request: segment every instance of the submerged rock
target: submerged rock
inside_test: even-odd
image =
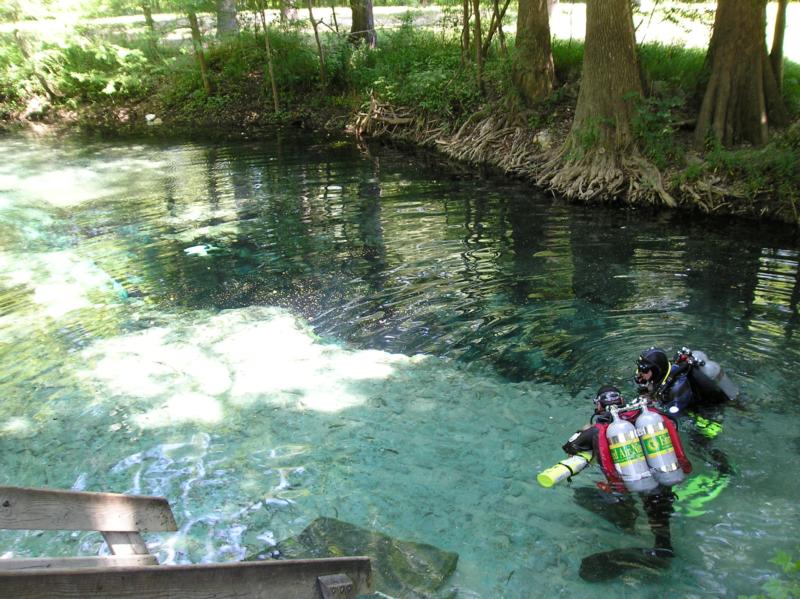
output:
[[[379,532],[361,528],[339,520],[323,517],[315,520],[298,535],[278,543],[273,554],[283,559],[304,559],[366,555],[372,558],[374,588],[387,595],[400,599],[420,599],[429,597],[437,592],[455,570],[459,554],[442,550],[428,544],[398,540]]]

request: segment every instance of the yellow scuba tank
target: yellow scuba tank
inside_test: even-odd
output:
[[[641,409],[641,413],[636,420],[635,424],[636,432],[642,445],[645,459],[656,481],[662,485],[669,486],[678,484],[684,480],[685,475],[678,461],[669,432],[664,424],[661,414],[650,410],[645,403]]]
[[[634,425],[619,417],[618,410],[611,408],[612,423],[605,429],[612,461],[625,486],[629,491],[646,493],[658,488],[658,483],[651,473],[646,460],[643,449]]]
[[[576,474],[588,466],[592,458],[591,452],[580,452],[562,460],[555,465],[543,471],[537,475],[537,480],[541,486],[548,488],[559,482],[567,479]]]

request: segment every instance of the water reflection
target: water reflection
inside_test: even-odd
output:
[[[772,551],[797,541],[789,528],[798,487],[790,454],[772,449],[797,444],[796,432],[784,416],[797,407],[794,374],[800,367],[797,327],[800,274],[795,234],[787,229],[690,217],[567,206],[507,181],[448,177],[440,164],[422,168],[395,151],[324,139],[294,140],[287,136],[261,144],[119,144],[68,140],[57,145],[11,137],[0,149],[0,393],[0,442],[4,482],[166,494],[181,515],[181,535],[153,540],[164,558],[174,561],[236,559],[297,531],[318,515],[336,516],[395,535],[441,545],[462,555],[455,585],[463,596],[524,596],[534,583],[552,593],[599,594],[574,579],[578,557],[586,546],[630,543],[581,512],[560,489],[547,496],[531,486],[533,472],[558,457],[558,446],[586,417],[585,395],[604,380],[627,384],[637,353],[652,343],[675,349],[684,344],[708,351],[744,389],[752,409],[729,419],[721,444],[742,473],[700,522],[678,518],[674,527],[682,556],[668,579],[678,593],[757,593]],[[37,538],[12,536],[6,545],[19,554],[39,548]],[[83,546],[97,552],[103,541],[85,534]],[[69,554],[73,549],[55,544],[47,552]],[[743,558],[760,565],[733,571]],[[698,471],[708,468],[697,453]]]

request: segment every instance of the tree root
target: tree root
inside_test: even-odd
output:
[[[667,188],[659,170],[637,152],[608,152],[601,148],[584,151],[568,142],[553,150],[543,148],[542,139],[553,133],[532,130],[515,115],[508,111],[498,115],[487,110],[472,114],[455,132],[450,121],[422,116],[411,109],[388,105],[373,97],[352,120],[348,129],[359,136],[378,138],[384,137],[434,149],[454,159],[472,164],[495,166],[507,174],[527,180],[574,201],[587,202],[617,201],[638,206],[645,205],[674,207],[683,206],[709,213],[717,212],[755,216],[771,213],[785,221],[798,223],[798,212],[793,200],[786,202],[776,213],[774,203],[769,201],[769,190],[754,195],[752,190],[739,189],[714,175],[693,181],[685,181]]]
[[[637,205],[646,204],[656,205],[661,204],[674,208],[679,204],[665,188],[660,171],[636,151],[624,155],[608,151],[602,147],[581,152],[576,158],[572,155],[577,153],[574,145],[568,142],[549,156],[537,173],[536,183],[570,199],[586,202],[602,199],[614,199]]]

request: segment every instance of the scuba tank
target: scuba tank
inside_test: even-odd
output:
[[[588,466],[592,458],[591,452],[580,452],[562,460],[555,465],[543,471],[537,475],[537,480],[541,486],[548,488],[561,481],[570,478]]]
[[[677,458],[670,434],[663,422],[663,417],[660,413],[650,410],[646,404],[642,406],[641,413],[636,420],[635,425],[636,432],[643,447],[644,457],[657,482],[666,486],[676,485],[683,481],[685,477]]]
[[[612,422],[605,430],[612,461],[625,486],[629,491],[646,493],[657,488],[658,483],[651,473],[646,460],[643,449],[634,425],[619,417],[618,410],[611,408]]]
[[[730,400],[735,400],[738,396],[740,392],[738,387],[729,379],[719,364],[711,359],[702,351],[689,351],[690,355],[694,358],[694,364],[692,369],[690,375],[695,383],[703,393],[721,394]]]

